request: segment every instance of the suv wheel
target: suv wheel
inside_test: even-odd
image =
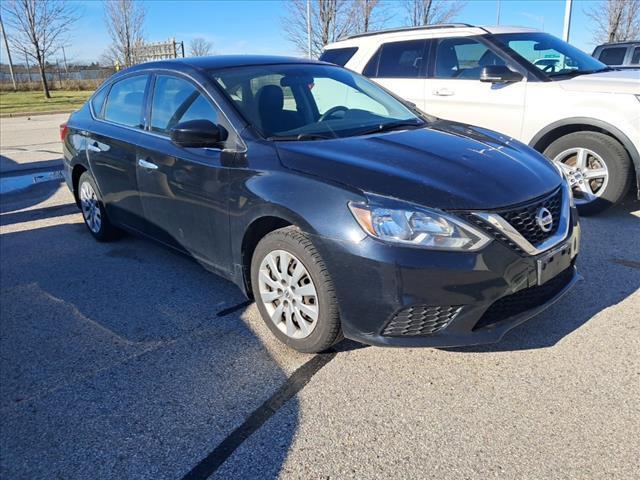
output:
[[[287,227],[270,233],[259,242],[253,255],[251,267],[251,281],[253,293],[259,310],[266,324],[278,339],[300,352],[313,353],[324,351],[341,339],[341,332],[337,301],[331,279],[322,258],[306,235],[293,227]]]
[[[546,156],[559,164],[565,173],[573,189],[575,201],[580,214],[587,215],[598,213],[617,203],[624,197],[632,180],[633,168],[629,155],[621,144],[609,136],[602,133],[589,131],[572,133],[564,136],[551,143],[544,152]]]
[[[92,177],[88,172],[84,172],[80,177],[78,184],[78,201],[83,217],[85,224],[93,236],[99,241],[108,241],[114,239],[117,235],[117,229],[112,225],[107,216],[102,200],[99,198],[95,182]]]

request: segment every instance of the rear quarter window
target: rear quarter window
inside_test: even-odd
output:
[[[105,99],[109,90],[108,86],[104,86],[96,92],[93,96],[91,100],[91,106],[95,117],[102,118],[102,111]]]
[[[358,49],[357,47],[345,47],[347,48],[342,48],[325,50],[320,57],[319,60],[335,64],[341,66],[345,66],[348,61],[354,56]]]
[[[604,63],[608,65],[623,65],[625,54],[626,56],[627,46],[623,47],[613,47],[603,48],[599,56],[599,60]]]
[[[640,46],[634,48],[631,61],[630,63],[634,65],[640,64]]]

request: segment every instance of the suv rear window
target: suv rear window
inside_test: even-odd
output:
[[[630,64],[637,65],[635,64],[640,64],[640,47],[635,47],[633,53],[632,58]]]
[[[425,51],[427,40],[413,40],[407,41],[387,43],[383,44],[369,62],[363,71],[363,75],[375,78],[423,78],[426,65]]]
[[[347,47],[343,48],[324,50],[323,52],[319,59],[319,60],[335,64],[340,66],[344,66],[353,56],[357,52],[358,48],[356,47]]]
[[[624,58],[628,47],[610,47],[608,48],[603,48],[599,56],[599,60],[604,63],[608,65],[622,65],[624,61]]]

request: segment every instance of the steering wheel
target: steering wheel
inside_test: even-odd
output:
[[[546,73],[555,73],[555,64],[551,63],[552,64],[545,65],[542,69],[543,72]]]
[[[332,107],[319,117],[318,122],[320,122],[324,121],[328,119],[338,112],[343,111],[346,113],[349,109],[348,107],[342,106],[338,106]]]

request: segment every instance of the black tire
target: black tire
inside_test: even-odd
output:
[[[298,351],[305,353],[318,353],[326,350],[342,339],[342,333],[338,305],[332,280],[325,264],[320,255],[307,236],[296,227],[286,227],[270,233],[260,240],[253,254],[251,265],[251,282],[254,298],[264,321],[268,327],[279,340]],[[306,338],[292,338],[281,331],[271,319],[263,302],[260,294],[258,277],[261,263],[270,253],[281,249],[297,257],[306,269],[315,287],[317,295],[318,315],[314,329]]]
[[[586,148],[598,154],[607,166],[609,177],[608,182],[602,194],[596,199],[588,203],[578,204],[579,213],[586,216],[599,213],[622,200],[630,187],[634,171],[632,162],[627,152],[619,142],[610,136],[599,132],[585,131],[568,134],[554,141],[544,150],[544,155],[551,159],[555,158],[564,151],[574,148]]]
[[[79,178],[76,192],[78,203],[80,207],[84,222],[88,229],[95,239],[101,242],[106,242],[116,239],[119,235],[119,231],[110,221],[107,214],[102,200],[99,195],[95,181],[89,172],[85,171]],[[99,228],[92,228],[89,221],[87,212],[83,206],[81,199],[81,193],[86,182],[95,193],[100,216],[100,221]]]

